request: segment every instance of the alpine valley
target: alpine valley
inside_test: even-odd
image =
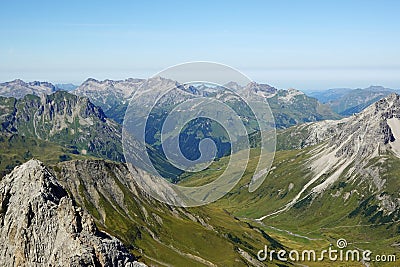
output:
[[[332,98],[328,95],[309,96],[296,89],[277,89],[266,84],[251,83],[246,85],[230,83],[224,86],[247,96],[256,95],[268,101],[275,119],[277,138],[275,158],[263,184],[255,192],[249,193],[248,186],[258,162],[259,153],[258,138],[265,133],[260,133],[242,104],[223,89],[218,98],[227,100],[234,109],[240,111],[249,131],[252,146],[249,163],[242,179],[229,193],[219,200],[208,205],[194,208],[178,208],[157,201],[141,189],[134,178],[148,174],[133,165],[134,172],[130,172],[125,162],[121,140],[124,117],[130,100],[144,83],[152,83],[155,87],[167,84],[175,85],[183,92],[195,95],[215,95],[219,88],[200,85],[181,85],[175,81],[157,77],[148,80],[130,79],[117,81],[88,79],[79,86],[68,84],[54,86],[47,82],[27,82],[16,80],[0,84],[0,265],[5,266],[319,266],[395,266],[393,262],[340,261],[302,261],[284,260],[276,255],[261,262],[256,255],[267,246],[271,250],[323,250],[336,245],[338,239],[348,240],[346,249],[360,251],[371,250],[374,255],[400,255],[400,96],[388,89],[373,95],[374,88],[350,91],[355,95],[359,94],[364,101],[344,102],[351,89],[342,91]],[[150,130],[148,138],[153,160],[172,182],[185,186],[198,186],[212,181],[225,171],[230,157],[230,143],[217,125],[199,120],[185,127],[181,147],[189,158],[197,158],[199,142],[206,137],[211,138],[217,146],[217,157],[210,166],[198,173],[177,172],[167,164],[157,132]],[[161,103],[160,109],[149,122],[150,126],[161,126],[165,115],[182,95],[178,95]],[[135,103],[140,106],[149,103]]]

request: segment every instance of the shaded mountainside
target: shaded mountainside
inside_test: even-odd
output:
[[[0,113],[1,125],[0,132],[3,139],[9,140],[12,136],[16,136],[35,139],[39,142],[51,142],[66,148],[68,152],[73,154],[90,155],[119,161],[123,161],[123,156],[120,137],[121,126],[106,117],[102,110],[91,103],[88,98],[79,97],[62,91],[58,91],[50,95],[43,95],[40,97],[32,95],[27,95],[20,99],[0,97]]]
[[[0,182],[0,202],[1,206],[0,215],[0,256],[1,266],[131,266],[145,266],[144,264],[138,263],[119,240],[104,232],[98,230],[89,214],[84,210],[76,206],[75,202],[44,165],[34,159],[18,167],[10,174],[4,177]]]

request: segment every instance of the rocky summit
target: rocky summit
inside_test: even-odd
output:
[[[66,191],[42,163],[36,160],[31,160],[18,167],[11,173],[3,178],[0,183],[0,255],[2,266],[147,266],[136,261],[120,241],[106,233],[98,230],[89,214],[84,210],[78,207]]]

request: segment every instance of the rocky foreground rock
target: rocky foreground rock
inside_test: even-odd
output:
[[[98,230],[89,214],[77,206],[74,201],[41,162],[35,160],[31,160],[26,163],[14,169],[12,173],[4,177],[0,182],[0,266],[147,266],[136,261],[135,259],[118,239]]]

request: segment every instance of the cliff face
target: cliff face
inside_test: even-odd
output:
[[[87,212],[76,206],[74,201],[57,181],[53,175],[38,160],[32,160],[14,169],[12,173],[4,177],[0,182],[0,262],[2,266],[131,266],[146,266],[137,262],[119,240],[97,229],[91,217]]]
[[[42,140],[58,144],[65,147],[74,154],[87,154],[101,158],[105,158],[117,161],[124,161],[121,142],[121,126],[113,121],[107,118],[102,109],[91,103],[88,98],[80,97],[62,91],[58,91],[50,95],[43,95],[40,97],[32,95],[28,95],[20,99],[8,98],[0,97],[0,135],[7,137],[15,135]]]

